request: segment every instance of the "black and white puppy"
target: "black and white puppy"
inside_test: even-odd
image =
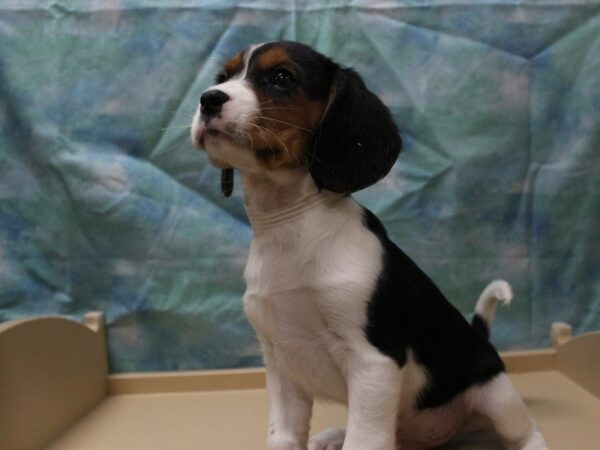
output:
[[[232,168],[240,171],[248,215],[254,231],[245,273],[247,288],[243,301],[245,313],[255,329],[263,349],[270,409],[267,449],[419,450],[433,447],[481,423],[493,427],[511,449],[548,449],[505,372],[503,363],[487,337],[497,301],[509,302],[513,294],[504,281],[492,282],[480,296],[472,325],[450,304],[431,280],[390,240],[378,218],[354,201],[350,194],[375,183],[389,172],[401,149],[401,138],[388,110],[353,70],[340,66],[305,45],[292,42],[273,42],[249,47],[228,61],[212,86],[201,95],[201,103],[193,119],[191,136],[195,145],[206,150],[212,163],[223,170],[222,182],[225,195],[232,193]],[[328,429],[309,439],[309,422],[315,397],[348,404],[347,429]]]

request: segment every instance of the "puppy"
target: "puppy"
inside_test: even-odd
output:
[[[283,41],[250,46],[230,59],[216,78],[216,84],[205,90],[193,119],[191,135],[194,145],[206,150],[212,164],[222,169],[222,191],[229,196],[233,186],[233,168],[241,174],[247,212],[254,232],[245,273],[247,289],[243,299],[244,310],[260,339],[266,365],[269,406],[268,449],[420,450],[430,448],[480,424],[491,426],[511,449],[547,449],[544,439],[533,423],[521,399],[509,381],[500,357],[487,338],[497,300],[509,302],[512,294],[507,282],[495,281],[486,288],[477,303],[475,319],[470,325],[414,262],[391,241],[376,216],[355,202],[350,194],[371,185],[386,175],[401,152],[401,138],[388,110],[352,69],[344,68],[303,44]],[[347,429],[328,429],[309,440],[309,422],[315,397],[348,405]]]

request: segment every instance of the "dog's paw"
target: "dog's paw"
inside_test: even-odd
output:
[[[267,450],[301,450],[306,447],[296,438],[292,436],[284,434],[278,434],[274,433],[269,435],[267,439]]]
[[[327,428],[309,439],[308,450],[341,450],[344,442],[345,433],[345,429],[337,428]]]
[[[513,447],[516,450],[549,450],[549,447],[547,445],[543,436],[538,430],[531,432],[529,436],[525,440],[525,441],[518,445]]]

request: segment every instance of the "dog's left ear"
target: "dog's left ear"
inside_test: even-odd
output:
[[[319,189],[326,189],[334,192],[348,194],[370,186],[386,175],[394,164],[401,149],[401,140],[398,129],[394,122],[388,109],[377,96],[367,89],[363,81],[354,70],[346,68],[339,68],[332,83],[329,100],[320,127],[315,134],[313,145],[309,154],[309,170]]]

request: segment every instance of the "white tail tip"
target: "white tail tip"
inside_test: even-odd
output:
[[[485,320],[489,329],[494,319],[494,317],[497,303],[499,302],[504,305],[510,304],[513,298],[513,292],[509,283],[503,280],[495,280],[488,285],[483,291],[476,304],[475,313]]]

